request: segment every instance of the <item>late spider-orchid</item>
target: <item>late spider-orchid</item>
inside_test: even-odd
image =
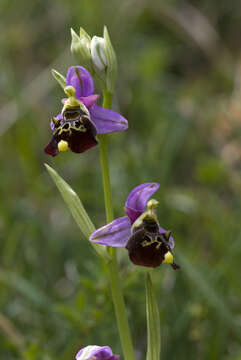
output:
[[[93,242],[114,247],[124,247],[128,250],[130,259],[134,264],[149,267],[156,267],[164,263],[170,263],[174,269],[180,268],[173,260],[172,250],[174,246],[174,241],[170,231],[166,231],[160,226],[155,212],[158,202],[153,199],[149,200],[152,195],[158,190],[160,184],[154,183],[145,183],[138,186],[132,190],[127,198],[125,205],[125,210],[126,216],[117,219],[95,231],[89,238]]]
[[[55,156],[61,151],[70,150],[76,153],[81,153],[99,144],[96,138],[96,134],[104,134],[126,130],[128,127],[128,122],[123,116],[112,110],[96,105],[98,95],[94,94],[94,82],[89,72],[84,68],[80,66],[73,66],[68,69],[66,80],[65,94],[69,97],[62,100],[64,105],[60,114],[51,119],[51,128],[53,132],[52,139],[45,148],[45,152],[50,155]]]

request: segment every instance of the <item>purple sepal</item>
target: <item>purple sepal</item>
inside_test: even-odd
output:
[[[113,221],[110,223],[100,228],[90,235],[90,240],[93,242],[98,243],[103,245],[107,245],[113,247],[124,247],[126,244],[131,234],[131,224],[129,219],[126,215],[125,217],[118,218]]]
[[[68,70],[66,78],[66,85],[68,86],[70,85],[74,87],[76,91],[76,97],[78,98],[82,97],[86,97],[93,94],[94,90],[94,83],[92,78],[90,74],[84,67],[78,66],[73,66],[68,69]]]
[[[91,359],[102,360],[118,360],[119,358],[119,356],[114,354],[109,346],[104,346],[90,345],[85,347],[80,350],[79,351],[76,356],[76,360],[87,360]]]
[[[126,201],[125,206],[125,211],[131,222],[132,225],[138,217],[144,212],[148,201],[153,194],[157,191],[160,185],[157,183],[145,183],[138,186],[131,191]]]
[[[103,108],[97,105],[94,105],[89,109],[92,121],[94,122],[98,133],[101,134],[123,131],[127,129],[128,127],[128,121],[122,116],[116,112],[112,110]]]

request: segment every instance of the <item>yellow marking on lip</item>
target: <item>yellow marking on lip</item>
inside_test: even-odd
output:
[[[164,263],[172,264],[173,262],[173,256],[169,250],[165,255],[163,262]]]
[[[59,141],[58,145],[58,149],[60,152],[63,151],[67,151],[69,149],[68,142],[63,140]]]

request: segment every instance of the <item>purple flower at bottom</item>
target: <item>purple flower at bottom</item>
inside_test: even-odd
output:
[[[119,355],[117,355],[113,354],[111,349],[109,346],[105,346],[89,345],[79,350],[76,356],[76,360],[117,360],[119,359]]]
[[[157,183],[145,183],[138,186],[132,190],[127,198],[125,205],[125,210],[126,216],[117,219],[95,231],[90,237],[90,240],[96,243],[113,247],[125,247],[128,251],[130,259],[134,264],[149,267],[156,267],[163,263],[170,263],[174,269],[180,268],[173,260],[172,250],[174,247],[174,241],[170,231],[167,231],[160,226],[155,212],[158,202],[153,199],[149,200],[152,195],[157,191],[160,185]]]
[[[128,122],[123,116],[112,110],[103,108],[95,104],[99,96],[94,93],[94,82],[89,72],[84,67],[78,66],[73,66],[68,69],[66,80],[66,85],[65,92],[69,98],[61,100],[64,105],[61,113],[52,119],[50,124],[53,135],[51,140],[45,148],[45,152],[50,155],[55,156],[61,151],[69,149],[76,153],[80,153],[85,151],[98,144],[96,137],[97,134],[103,134],[127,130],[128,126]]]

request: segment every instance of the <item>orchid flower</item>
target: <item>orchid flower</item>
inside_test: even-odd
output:
[[[51,119],[51,128],[53,132],[52,139],[46,147],[44,152],[55,157],[60,151],[64,151],[69,149],[76,153],[80,153],[89,149],[98,144],[96,137],[97,134],[103,134],[127,130],[128,126],[128,122],[123,116],[112,110],[96,105],[96,102],[99,96],[94,93],[94,82],[89,72],[84,67],[78,66],[73,66],[68,69],[66,80],[65,94],[69,97],[62,100],[64,105],[60,114]]]
[[[113,247],[124,247],[128,250],[130,259],[134,264],[149,267],[156,267],[163,263],[170,263],[174,269],[179,269],[178,265],[174,263],[172,251],[174,247],[174,241],[171,235],[171,231],[167,231],[160,226],[155,212],[158,202],[153,199],[149,200],[152,195],[157,191],[160,185],[157,183],[145,183],[136,187],[132,190],[127,198],[125,205],[125,210],[126,216],[118,218],[97,230],[90,236],[90,240],[96,243]]]
[[[105,346],[89,345],[79,350],[76,356],[76,360],[117,360],[119,359],[119,355],[117,355],[113,354],[111,349],[109,346]]]

